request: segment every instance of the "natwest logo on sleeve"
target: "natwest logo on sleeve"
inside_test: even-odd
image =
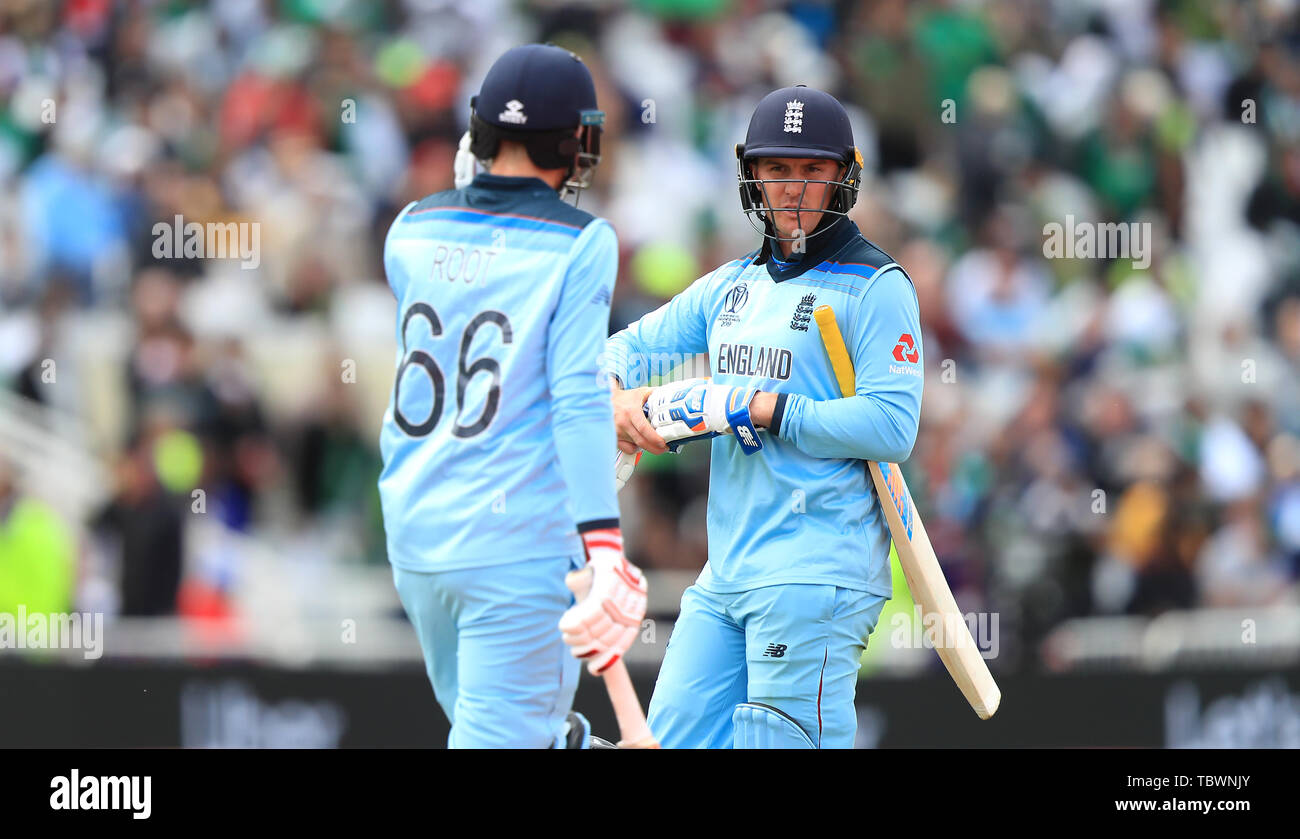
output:
[[[919,358],[919,351],[916,349],[914,340],[911,334],[903,332],[900,336],[893,350],[893,357],[896,361],[914,363],[918,362]]]

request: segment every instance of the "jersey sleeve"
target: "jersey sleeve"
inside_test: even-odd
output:
[[[709,283],[713,276],[712,272],[694,281],[692,285],[663,305],[609,338],[605,350],[605,371],[618,379],[622,386],[629,389],[648,385],[652,377],[664,375],[697,355],[708,351],[707,320]]]
[[[609,223],[598,219],[587,225],[575,241],[560,296],[549,325],[547,345],[547,377],[552,400],[552,433],[560,470],[566,482],[578,531],[617,525],[619,512],[614,481],[615,434],[609,388],[600,368],[600,358],[608,328],[611,297],[617,269],[617,237]]]
[[[394,248],[394,235],[399,229],[398,225],[417,202],[412,201],[396,216],[386,235],[384,244],[383,259],[386,278],[390,288],[399,302],[403,300],[403,295],[408,284],[408,278],[402,262],[397,258]]]
[[[772,430],[811,456],[829,458],[850,458],[893,463],[903,462],[909,457],[916,440],[923,387],[923,362],[918,300],[913,285],[901,268],[887,265],[866,288],[846,339],[855,370],[855,395],[844,399],[816,400],[797,394],[779,397]]]

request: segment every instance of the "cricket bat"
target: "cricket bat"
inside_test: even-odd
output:
[[[896,464],[869,462],[868,466],[909,588],[915,602],[920,608],[930,639],[953,680],[981,720],[991,718],[1000,706],[1001,694],[955,601],[900,470]],[[855,394],[855,377],[851,359],[831,307],[822,304],[815,309],[814,314],[842,395],[848,397]]]
[[[603,677],[616,717],[620,732],[620,740],[616,745],[622,749],[657,749],[661,746],[651,733],[625,664],[621,658],[604,672]]]
[[[628,455],[620,450],[616,455],[615,468],[615,477],[616,491],[621,491],[631,476],[641,457],[642,452],[638,450],[635,455]]]
[[[601,674],[615,714],[620,734],[620,740],[616,745],[621,749],[657,749],[661,746],[651,733],[624,661],[621,657]],[[584,569],[570,573],[565,582],[579,599],[584,597],[590,586],[590,570]]]

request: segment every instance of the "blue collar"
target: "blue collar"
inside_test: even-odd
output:
[[[777,282],[797,277],[832,257],[853,240],[862,237],[855,223],[844,217],[840,217],[823,231],[808,239],[810,248],[803,254],[791,254],[790,259],[784,260],[777,256],[779,249],[770,238],[765,237],[759,256],[754,260],[754,264],[765,264],[770,276]]]
[[[537,192],[553,195],[557,195],[556,191],[539,178],[531,176],[504,176],[487,173],[479,173],[475,177],[468,188],[494,191]]]

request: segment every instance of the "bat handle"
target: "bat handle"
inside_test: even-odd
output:
[[[621,748],[660,748],[649,728],[624,661],[620,659],[602,673],[618,723],[621,739],[617,745]]]
[[[638,450],[635,455],[629,455],[621,451],[617,452],[615,463],[615,479],[616,491],[621,491],[624,486],[631,476],[643,452]]]

